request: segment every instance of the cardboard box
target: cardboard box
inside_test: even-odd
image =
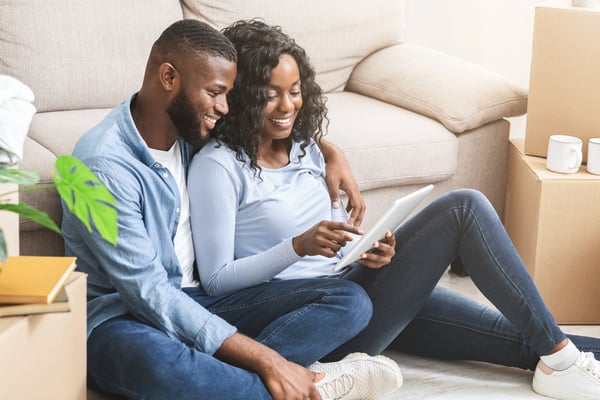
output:
[[[58,399],[65,400],[86,399],[86,274],[74,271],[65,287],[68,296],[71,311],[25,316],[0,318],[0,400],[37,400]]]
[[[547,306],[560,324],[600,324],[600,177],[587,173],[583,166],[577,174],[562,174],[551,172],[545,168],[545,158],[523,155],[523,139],[510,141],[504,224],[516,248],[533,278]]]
[[[572,7],[570,0],[543,2],[535,8],[535,14],[525,144],[525,154],[546,157],[547,151],[548,137],[553,134],[564,134],[579,137],[584,141],[583,158],[585,163],[587,152],[587,140],[592,137],[600,137],[600,9]]]

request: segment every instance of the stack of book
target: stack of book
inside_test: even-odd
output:
[[[76,257],[19,256],[9,257],[6,264],[0,263],[0,317],[57,312],[65,312],[70,310],[68,299],[64,287],[67,280],[76,267]]]

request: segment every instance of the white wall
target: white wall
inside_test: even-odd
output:
[[[535,6],[544,0],[407,0],[406,41],[425,45],[463,58],[491,69],[525,87],[529,87],[529,75]],[[511,137],[523,137],[525,129],[525,117],[511,118]]]

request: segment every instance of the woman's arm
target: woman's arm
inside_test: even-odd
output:
[[[268,281],[286,268],[300,259],[293,248],[291,239],[282,242],[267,250],[248,257],[235,259],[236,219],[241,194],[243,187],[239,177],[225,166],[211,158],[198,154],[192,160],[188,174],[188,188],[190,200],[190,217],[196,260],[202,286],[209,295],[220,295]],[[233,157],[231,163],[239,163]]]
[[[348,162],[342,151],[330,142],[323,138],[316,142],[323,154],[326,164],[326,179],[333,207],[338,208],[341,203],[340,198],[339,191],[343,190],[348,197],[348,203],[346,209],[349,214],[348,222],[356,227],[360,226],[364,217],[366,210],[366,205],[355,180]]]

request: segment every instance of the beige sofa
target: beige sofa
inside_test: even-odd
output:
[[[280,25],[306,48],[318,72],[318,79],[327,94],[330,121],[328,138],[345,151],[368,204],[367,226],[399,195],[431,183],[436,185],[431,198],[455,188],[468,187],[480,189],[489,197],[500,214],[503,208],[509,124],[505,118],[526,113],[527,91],[498,75],[458,59],[403,41],[405,4],[399,0],[309,0],[305,1],[233,0],[67,0],[60,1],[8,0],[0,3],[0,73],[15,76],[34,90],[38,112],[34,117],[26,143],[21,168],[40,172],[42,185],[49,182],[55,159],[58,155],[69,154],[79,136],[102,119],[110,109],[139,88],[150,46],[162,30],[173,21],[183,18],[200,18],[219,28],[239,19],[257,17]],[[20,254],[59,255],[63,250],[61,237],[23,219],[20,224]],[[21,200],[47,211],[54,220],[60,221],[61,213],[58,196],[54,190],[22,192]]]
[[[21,168],[40,172],[42,184],[49,182],[56,156],[70,153],[78,137],[102,118],[110,109],[139,88],[151,43],[168,24],[182,18],[200,18],[219,28],[241,18],[263,17],[267,22],[282,25],[309,53],[318,73],[318,79],[327,94],[330,121],[328,138],[345,151],[368,204],[367,227],[396,196],[430,183],[436,184],[432,197],[457,187],[470,187],[483,190],[501,214],[503,207],[509,123],[504,118],[526,113],[526,90],[493,73],[458,59],[403,41],[405,4],[398,0],[274,1],[264,0],[64,0],[60,2],[28,0],[8,0],[0,4],[0,73],[15,76],[34,90],[38,112],[34,117],[26,143]],[[61,237],[23,219],[20,224],[20,254],[61,254]],[[58,222],[62,216],[58,198],[54,190],[23,192],[20,199],[45,210]]]

